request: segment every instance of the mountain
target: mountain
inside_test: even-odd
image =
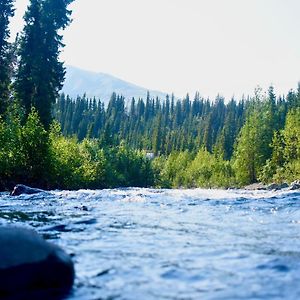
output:
[[[70,97],[75,98],[79,95],[81,96],[85,93],[87,97],[94,97],[98,98],[105,103],[108,103],[112,93],[114,92],[125,97],[126,102],[130,101],[134,96],[136,100],[137,98],[146,98],[147,93],[148,89],[138,86],[115,77],[104,73],[99,73],[83,70],[76,67],[70,66],[66,66],[66,78],[62,92],[69,95]],[[166,96],[166,94],[158,91],[153,91],[149,90],[151,97],[158,97],[163,100]]]

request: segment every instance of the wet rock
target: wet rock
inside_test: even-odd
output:
[[[279,186],[279,189],[285,189],[289,187],[288,183],[284,182],[285,183],[281,183]]]
[[[292,182],[289,187],[289,190],[295,190],[300,189],[300,180],[295,180],[297,181]]]
[[[272,183],[267,186],[267,190],[278,190],[278,184],[274,183]]]
[[[45,192],[44,190],[36,188],[34,188],[21,184],[17,184],[14,188],[12,192],[11,191],[11,196],[18,196],[22,194],[33,194],[38,193]]]
[[[249,190],[266,190],[267,187],[264,184],[260,183],[254,183],[249,185],[248,185],[244,187],[244,189]]]
[[[85,211],[88,211],[88,207],[84,205],[80,206],[76,206],[73,208],[78,209]]]
[[[88,207],[84,205],[80,208],[84,211],[88,211]]]
[[[0,298],[11,299],[62,299],[70,290],[73,284],[75,275],[73,262],[70,257],[59,247],[46,241],[34,231],[29,229],[18,227],[8,226],[0,227]]]
[[[277,184],[278,183],[273,183],[267,186],[267,190],[280,190],[286,188],[290,187],[289,186],[287,183],[283,183]]]

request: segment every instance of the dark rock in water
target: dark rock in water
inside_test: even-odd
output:
[[[289,187],[288,183],[284,182],[285,183],[281,183],[279,186],[279,189],[285,189]]]
[[[251,184],[245,187],[244,188],[244,189],[249,190],[270,190],[268,191],[275,190],[280,190],[286,188],[287,188],[290,186],[286,183],[282,183],[278,184],[276,183],[272,183],[268,185],[264,185],[263,183],[253,183],[255,184]]]
[[[17,184],[14,188],[12,192],[11,191],[11,196],[18,196],[22,194],[33,194],[38,193],[45,192],[44,190],[36,188],[34,188],[21,184]]]
[[[88,211],[88,207],[84,205],[80,206],[76,206],[73,208],[78,209],[85,211]]]
[[[84,205],[80,208],[84,211],[88,211],[88,207]]]
[[[287,183],[283,183],[277,184],[278,183],[273,183],[267,186],[267,190],[280,190],[286,188],[290,187],[289,186]]]
[[[46,241],[33,230],[18,227],[8,226],[0,227],[0,299],[62,299],[70,290],[73,284],[75,275],[73,262],[70,257],[59,247]]]

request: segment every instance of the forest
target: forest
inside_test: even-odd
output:
[[[241,186],[260,181],[266,183],[273,182],[292,181],[299,178],[300,116],[300,84],[297,91],[290,90],[286,97],[282,96],[276,97],[273,86],[265,93],[257,87],[254,97],[250,97],[237,101],[233,99],[227,103],[218,95],[214,101],[201,98],[198,92],[191,101],[188,94],[184,100],[175,100],[174,95],[163,100],[151,98],[148,94],[146,99],[133,99],[127,104],[122,96],[113,93],[107,107],[98,99],[87,99],[84,95],[74,100],[62,94],[54,106],[53,114],[60,125],[64,136],[72,137],[81,142],[93,140],[103,147],[117,147],[121,144],[130,149],[147,153],[153,153],[155,158],[151,163],[155,177],[155,185],[163,187],[226,187]]]
[[[9,189],[18,182],[49,189],[105,188],[130,186],[170,188],[183,187],[223,187],[240,187],[259,181],[264,183],[292,181],[300,178],[300,84],[285,95],[277,96],[272,85],[266,92],[257,87],[253,96],[227,101],[219,95],[213,100],[205,99],[198,93],[192,98],[188,95],[183,99],[177,99],[173,94],[163,99],[153,99],[149,93],[145,99],[132,99],[127,101],[120,95],[113,93],[107,106],[98,98],[89,99],[83,94],[74,99],[60,93],[65,78],[65,68],[59,57],[61,50],[64,46],[62,32],[70,23],[71,12],[67,7],[73,0],[31,0],[24,17],[25,23],[24,29],[14,42],[9,42],[9,20],[14,14],[14,0],[5,0],[0,3],[1,24],[0,34],[0,190]]]

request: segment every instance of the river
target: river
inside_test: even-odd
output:
[[[130,299],[134,300],[167,299],[300,299],[300,191],[284,191],[204,190],[200,189],[186,190],[165,190],[130,188],[128,189],[61,191],[11,197],[5,193],[0,193],[0,224],[15,224],[34,228],[47,239],[59,245],[72,255],[75,263],[76,279],[73,290],[67,299],[84,299],[88,300],[111,299]]]

